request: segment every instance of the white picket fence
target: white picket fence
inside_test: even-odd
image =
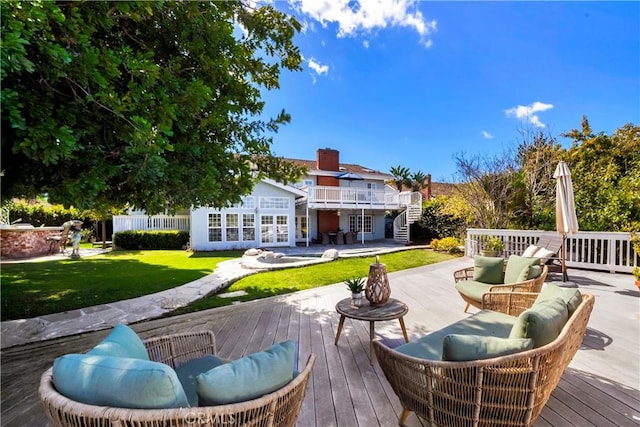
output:
[[[137,230],[169,230],[190,231],[190,215],[177,215],[173,216],[165,215],[155,215],[151,216],[143,215],[119,215],[113,217],[113,232],[114,234],[120,231]]]
[[[635,253],[630,241],[630,233],[620,232],[579,232],[576,234],[567,236],[566,266],[570,267],[609,271],[630,273],[634,267],[640,265],[640,254]],[[465,242],[465,255],[473,256],[479,253],[481,236],[498,236],[504,241],[504,254],[506,258],[512,254],[520,254],[530,245],[536,243],[539,237],[545,231],[530,230],[476,229],[467,229],[467,234]]]

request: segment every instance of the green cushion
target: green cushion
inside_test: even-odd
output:
[[[534,348],[543,346],[551,342],[557,338],[568,319],[568,314],[567,305],[561,297],[550,299],[536,303],[530,308],[521,313],[518,317],[509,335],[509,338],[531,338],[534,342]]]
[[[112,330],[106,338],[87,353],[94,355],[124,357],[145,360],[149,360],[148,352],[143,342],[135,332],[129,327],[123,324],[117,324]]]
[[[540,258],[532,258],[515,255],[511,255],[508,260],[504,276],[504,283],[506,284],[522,282],[528,280],[530,266],[540,264]]]
[[[217,367],[197,376],[197,390],[200,406],[205,406],[235,403],[251,400],[280,389],[293,379],[294,371],[294,360],[296,356],[296,347],[295,342],[290,340],[271,346],[268,350],[256,353]]]
[[[497,257],[474,256],[474,275],[473,280],[480,282],[492,284],[499,284],[503,283],[503,269],[504,262],[503,258]]]
[[[196,387],[197,383],[196,379],[198,375],[206,372],[216,367],[228,362],[228,361],[212,355],[206,355],[199,358],[191,360],[175,369],[178,378],[183,388],[190,406],[194,407],[198,406],[198,397]]]
[[[528,338],[503,338],[491,336],[467,335],[450,334],[444,337],[442,353],[442,360],[449,361],[468,361],[492,358],[520,352],[533,348],[533,340]]]
[[[451,334],[468,335],[480,335],[507,338],[517,317],[489,310],[481,310],[473,315],[424,336],[417,340],[399,346],[394,350],[413,357],[432,360],[442,360],[443,341],[446,336]]]
[[[55,359],[52,372],[54,387],[63,395],[73,400],[92,405],[126,408],[153,409],[186,407],[190,405],[174,370],[167,365],[161,363],[131,358],[82,354],[68,354]]]
[[[582,296],[580,292],[577,288],[564,288],[559,286],[554,283],[547,283],[542,289],[535,301],[534,304],[558,297],[562,298],[567,305],[569,317],[573,314],[582,301]]]
[[[480,282],[473,280],[463,280],[455,283],[455,288],[463,295],[475,301],[482,302],[482,294],[489,292],[489,289],[495,285]]]
[[[542,270],[543,270],[542,266],[538,265],[533,265],[529,267],[528,275],[526,280],[537,278],[542,274]]]

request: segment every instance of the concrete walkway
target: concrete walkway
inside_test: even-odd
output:
[[[119,323],[129,324],[160,317],[178,308],[217,292],[243,277],[262,271],[318,263],[318,258],[328,249],[337,249],[339,257],[350,257],[369,256],[409,249],[424,248],[424,246],[407,246],[391,241],[382,241],[364,245],[321,246],[317,245],[308,247],[278,248],[272,251],[283,253],[288,256],[307,256],[309,261],[301,260],[295,263],[266,265],[260,270],[258,265],[252,269],[244,268],[240,258],[219,263],[215,271],[209,275],[184,285],[157,293],[117,302],[31,318],[1,322],[1,349],[15,346],[92,331],[110,328]],[[103,252],[105,250],[87,249],[81,251],[80,256],[84,257]],[[66,258],[63,254],[28,261],[31,262]]]

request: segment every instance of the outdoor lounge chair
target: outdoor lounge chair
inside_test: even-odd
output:
[[[477,308],[482,308],[482,296],[488,292],[540,292],[549,270],[546,265],[538,266],[538,258],[528,258],[512,255],[507,261],[497,257],[489,257],[475,256],[473,266],[455,271],[454,276],[455,286],[463,300],[467,303],[464,310],[466,313],[471,305]]]
[[[54,384],[53,368],[49,369],[42,375],[39,390],[40,397],[50,426],[132,426],[141,427],[205,425],[210,426],[250,426],[254,427],[281,426],[295,426],[315,360],[315,355],[311,354],[301,372],[285,385],[274,391],[256,398],[236,403],[222,404],[210,406],[188,405],[157,409],[140,409],[104,406],[82,403],[71,399],[60,393]],[[216,350],[214,333],[208,331],[177,334],[149,339],[143,342],[151,362],[159,362],[165,365],[164,370],[177,371],[182,367],[188,366],[192,369],[202,367],[202,361],[215,355]],[[132,384],[144,384],[144,381],[136,381]],[[114,346],[119,350],[123,346]],[[153,372],[160,371],[154,367]]]
[[[533,425],[581,344],[594,303],[594,297],[589,294],[578,295],[579,301],[556,287],[551,291],[564,293],[561,297],[554,296],[538,306],[539,293],[485,293],[483,310],[467,318],[394,349],[389,348],[380,340],[374,341],[374,349],[380,366],[403,408],[398,424],[403,425],[411,411],[434,426],[457,426],[528,427]],[[544,322],[534,324],[535,328],[525,328],[524,338],[512,336],[514,329],[520,332],[520,326],[532,321],[530,311],[541,311],[553,306],[559,320],[553,322],[553,332],[542,341],[540,335],[549,333]],[[528,347],[517,346],[526,341]]]

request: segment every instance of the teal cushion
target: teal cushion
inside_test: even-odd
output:
[[[533,348],[533,340],[528,338],[503,338],[491,336],[465,335],[451,334],[444,337],[442,353],[442,360],[449,361],[468,361],[486,359],[498,357],[523,351]]]
[[[532,258],[515,255],[511,255],[508,260],[504,276],[504,283],[506,284],[522,282],[528,280],[529,272],[532,265],[540,265],[540,258]]]
[[[518,317],[509,335],[509,338],[532,338],[534,343],[534,348],[543,346],[551,342],[557,338],[568,319],[568,312],[567,305],[561,297],[555,298],[536,303],[530,308],[521,313]]]
[[[293,379],[294,371],[294,360],[296,356],[296,343],[290,340],[272,346],[265,351],[256,353],[217,367],[197,376],[196,380],[200,406],[207,406],[242,402],[260,397],[281,388]]]
[[[455,288],[463,295],[475,301],[482,302],[482,294],[489,292],[489,289],[495,285],[488,284],[473,280],[463,280],[455,283]]]
[[[63,395],[73,400],[92,405],[126,408],[153,409],[189,407],[187,398],[174,370],[167,365],[161,363],[131,358],[82,354],[68,354],[55,359],[52,372],[54,387]]]
[[[198,406],[197,383],[196,379],[198,375],[206,372],[216,367],[228,362],[228,361],[212,355],[206,355],[199,358],[191,360],[175,369],[178,378],[184,390],[190,406],[194,407]]]
[[[491,284],[499,284],[503,283],[503,276],[504,262],[503,258],[497,257],[474,256],[474,275],[473,280],[480,282]]]
[[[542,289],[535,301],[534,304],[558,297],[562,298],[567,305],[569,318],[573,314],[582,301],[582,296],[580,292],[577,288],[564,288],[559,286],[554,283],[547,283]]]
[[[487,310],[481,310],[473,315],[424,336],[417,340],[399,346],[395,350],[406,355],[423,359],[436,360],[442,360],[443,341],[446,336],[454,334],[465,335],[477,335],[507,338],[517,318],[503,313]]]
[[[106,338],[87,353],[92,355],[124,357],[145,360],[149,360],[148,352],[143,342],[135,332],[129,327],[123,324],[117,324],[112,330]]]

